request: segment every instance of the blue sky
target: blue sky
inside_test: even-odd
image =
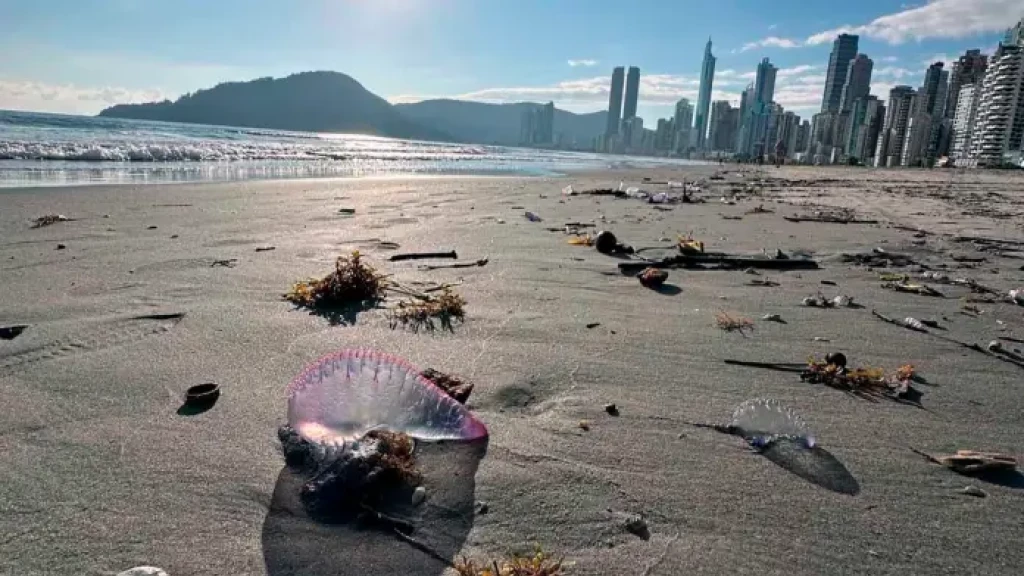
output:
[[[680,97],[695,99],[704,43],[710,34],[718,60],[714,98],[736,100],[763,56],[780,67],[776,101],[806,116],[818,110],[832,37],[842,29],[861,35],[860,50],[876,61],[872,93],[884,98],[895,83],[919,84],[929,61],[951,59],[971,47],[990,53],[1006,28],[1024,16],[1024,0],[935,0],[910,4],[879,0],[848,2],[805,0],[719,0],[712,2],[677,0],[0,0],[0,107],[91,114],[110,104],[172,97],[221,82],[326,68],[350,74],[375,93],[395,101],[452,97],[499,102],[554,100],[559,107],[580,112],[605,108],[611,67],[632,64],[641,67],[640,113],[647,123],[671,114],[672,103]]]

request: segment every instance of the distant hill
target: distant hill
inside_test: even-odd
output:
[[[495,104],[445,99],[438,99],[409,104],[399,104],[394,107],[410,119],[444,132],[461,141],[487,144],[516,145],[520,143],[521,124],[524,111],[542,106],[534,103]],[[564,133],[567,142],[577,141],[580,146],[589,147],[593,138],[605,132],[607,114],[603,111],[585,114],[578,114],[556,109],[554,119],[554,131]]]
[[[360,83],[345,74],[334,72],[303,72],[283,78],[262,78],[245,82],[230,82],[182,96],[173,102],[167,100],[156,103],[115,105],[100,112],[100,116],[106,117],[251,127],[302,131],[357,133],[403,138],[441,141],[452,140],[452,136],[442,129],[421,124],[400,113],[388,102],[365,89]]]

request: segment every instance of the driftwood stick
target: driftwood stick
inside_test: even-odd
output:
[[[624,274],[633,271],[639,271],[647,267],[662,268],[716,266],[723,268],[755,268],[781,270],[794,270],[817,269],[818,265],[816,261],[803,259],[780,259],[709,254],[697,255],[687,255],[683,254],[655,261],[641,262],[634,261],[619,263],[618,267]]]
[[[992,358],[1024,368],[1024,359],[1019,359],[1015,354],[1003,355],[997,354],[990,351],[975,343],[970,343],[924,329],[918,329],[910,327],[903,322],[886,316],[872,309],[872,314],[877,318],[885,322],[918,332],[924,333],[947,342],[978,352]]]
[[[389,261],[399,261],[419,259],[433,259],[442,258],[457,259],[457,252],[453,250],[452,251],[442,252],[433,252],[405,253],[395,254],[389,257]]]
[[[450,264],[434,265],[421,265],[419,269],[424,270],[451,269],[457,269],[478,267],[482,267],[488,264],[489,260],[488,258],[483,258],[478,260],[469,262],[458,262]]]

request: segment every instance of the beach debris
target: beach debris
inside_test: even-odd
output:
[[[33,220],[32,228],[39,228],[51,225],[60,222],[72,221],[73,220],[61,214],[50,214],[38,217]]]
[[[693,238],[692,233],[685,236],[679,235],[677,245],[680,253],[696,255],[704,253],[705,247],[703,242]]]
[[[620,413],[618,409],[616,404],[613,403],[604,405],[604,409],[606,413],[612,416],[619,416]]]
[[[749,280],[747,283],[748,286],[774,287],[780,286],[780,283],[777,282],[770,279],[761,279],[757,278]]]
[[[969,476],[986,474],[996,472],[1016,472],[1017,460],[1012,456],[1000,453],[986,452],[981,452],[970,450],[957,450],[955,454],[949,455],[935,455],[924,452],[913,447],[909,449],[932,462],[950,469],[958,473]]]
[[[903,325],[908,328],[912,330],[919,331],[926,331],[925,325],[921,321],[916,319],[912,317],[906,317],[903,321]]]
[[[339,214],[346,215],[353,215],[357,212],[355,208],[340,208],[338,211]]]
[[[465,404],[473,390],[474,385],[459,378],[439,371],[432,368],[427,368],[419,374],[427,379],[451,397],[461,404]]]
[[[62,250],[66,249],[66,245],[62,243],[58,243],[56,247],[56,250]]]
[[[21,335],[29,326],[27,325],[11,325],[0,327],[0,340],[7,340],[9,341],[14,339]]]
[[[631,254],[635,252],[633,248],[620,242],[612,232],[605,230],[598,232],[594,239],[594,245],[598,252],[605,254]]]
[[[755,268],[745,268],[744,273],[751,275],[760,275],[760,271],[759,273]]]
[[[715,314],[715,323],[718,328],[730,333],[734,331],[744,334],[746,330],[754,331],[754,323],[748,318],[740,316],[733,316],[723,311]]]
[[[410,503],[414,506],[418,506],[422,504],[426,499],[427,495],[426,490],[423,486],[417,486],[413,491],[410,499]]]
[[[332,307],[383,299],[386,288],[385,276],[371,266],[364,263],[359,252],[355,251],[349,256],[341,256],[336,261],[334,271],[321,279],[311,279],[295,283],[284,298],[296,305],[311,308]]]
[[[186,406],[201,409],[207,409],[217,402],[220,396],[220,387],[215,383],[210,382],[192,386],[187,389],[184,402]]]
[[[835,286],[839,286],[838,285],[835,281],[822,279],[819,283],[823,285]]]
[[[154,225],[151,225],[147,227],[147,230],[154,230],[158,229],[158,226]]]
[[[767,321],[780,323],[784,323],[784,322],[780,314],[774,313],[769,313],[761,317],[762,321]]]
[[[618,264],[620,271],[625,274],[638,272],[647,267],[665,268],[716,269],[744,269],[751,268],[781,270],[818,269],[818,263],[809,259],[787,259],[765,258],[753,256],[737,256],[719,253],[706,253],[704,254],[681,254],[668,257],[659,260],[622,262]]]
[[[994,340],[989,342],[986,348],[991,352],[1002,352],[1003,348],[1002,344],[997,340]]]
[[[830,308],[835,308],[856,307],[853,298],[847,295],[838,295],[831,298],[825,297],[820,291],[817,295],[804,297],[801,302],[803,306],[809,307]]]
[[[872,267],[904,267],[917,264],[917,262],[908,256],[889,252],[877,247],[872,252],[852,253],[854,254],[845,253],[841,254],[840,258],[842,262]]]
[[[624,522],[623,525],[626,531],[643,539],[646,540],[650,538],[650,534],[648,524],[642,515],[634,514],[627,517]]]
[[[570,237],[566,242],[571,245],[581,246],[585,246],[589,247],[594,245],[594,239],[588,234],[584,234],[580,235],[575,235]]]
[[[255,248],[256,253],[257,252],[261,252],[272,251],[276,249],[276,247],[274,246],[260,246]]]
[[[396,254],[389,256],[389,261],[400,261],[426,259],[457,259],[458,257],[456,251],[452,250],[451,251],[429,252],[403,253]]]
[[[1008,295],[1010,301],[1016,304],[1024,306],[1024,289],[1014,289],[1009,291]]]
[[[475,508],[476,514],[481,515],[486,515],[489,511],[489,504],[483,501],[477,501]]]
[[[592,322],[586,324],[586,328],[591,329],[595,328],[601,325],[601,323],[599,322]]]
[[[848,224],[877,224],[878,220],[866,219],[858,219],[854,211],[850,209],[839,209],[824,211],[819,210],[810,215],[792,216],[785,216],[784,219],[791,222],[812,222],[825,223]]]
[[[449,264],[427,265],[420,265],[418,269],[429,271],[429,270],[448,269],[461,269],[479,267],[485,266],[489,263],[489,259],[485,257],[474,261],[461,262],[457,262]]]
[[[984,490],[976,486],[968,485],[961,489],[958,493],[975,497],[984,498],[988,495]]]
[[[179,237],[179,235],[178,234],[174,234],[170,236],[170,239],[178,239]]]
[[[1024,357],[1018,355],[1003,349],[996,351],[992,351],[975,343],[968,343],[946,335],[928,330],[918,329],[914,330],[920,332],[986,355],[1018,366],[1024,368]],[[899,320],[889,317],[872,309],[872,315],[881,321],[906,328],[908,328],[903,320]]]
[[[881,285],[883,288],[893,290],[899,292],[915,294],[924,296],[939,297],[943,297],[942,293],[925,284],[919,284],[904,282],[886,282]]]
[[[647,268],[637,275],[637,277],[640,283],[645,287],[654,289],[663,285],[668,277],[668,273],[663,270],[655,268]]]
[[[723,204],[728,205],[735,205],[736,203],[735,199],[726,198],[725,196],[724,196],[720,198],[720,202]]]
[[[524,214],[524,217],[528,220],[532,222],[541,222],[544,220],[536,214],[527,210]]]
[[[745,214],[751,215],[752,214],[761,214],[774,213],[774,210],[769,209],[765,208],[763,204],[760,204],[756,207],[746,211]]]
[[[572,196],[577,195],[577,192],[574,190],[572,185],[571,184],[566,186],[562,189],[562,194],[568,196]]]
[[[211,263],[210,267],[223,267],[232,268],[236,266],[238,262],[238,258],[233,258],[229,259],[225,259],[215,260]]]
[[[845,355],[835,354],[826,357],[824,361],[811,360],[801,375],[801,380],[814,384],[819,384],[867,397],[886,396],[896,399],[903,399],[910,396],[911,385],[915,377],[915,367],[909,364],[901,366],[894,372],[888,376],[882,368],[860,368],[848,369]]]
[[[506,221],[502,218],[497,218],[496,221],[496,223],[500,224],[504,224]]]
[[[168,576],[167,572],[160,568],[151,566],[139,566],[118,573],[116,576]]]
[[[590,429],[590,425],[589,421],[585,420],[581,420],[578,422],[578,426],[581,430],[585,431],[589,431]]]
[[[415,332],[422,327],[429,331],[435,329],[434,319],[440,321],[442,328],[451,330],[453,321],[464,321],[465,315],[464,307],[466,303],[464,298],[445,286],[437,296],[433,296],[426,299],[399,302],[395,307],[390,308],[388,313],[392,329],[400,325],[412,328]]]
[[[338,446],[357,441],[372,430],[385,430],[407,434],[415,439],[429,441],[452,440],[476,440],[487,436],[487,428],[462,405],[404,360],[377,351],[346,349],[323,357],[307,366],[288,386],[288,423],[296,433],[313,442]]]
[[[537,547],[532,556],[513,554],[503,559],[488,560],[479,562],[463,557],[453,564],[456,576],[562,576],[566,573],[562,570],[565,563],[561,560],[555,560]]]
[[[830,339],[826,337],[817,336],[813,338],[813,341],[818,342],[831,342],[831,339]]]

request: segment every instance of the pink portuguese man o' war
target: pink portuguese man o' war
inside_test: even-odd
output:
[[[304,439],[322,444],[340,446],[356,441],[372,430],[381,429],[403,433],[423,441],[462,440],[467,441],[486,437],[488,433],[485,425],[460,404],[420,374],[418,370],[402,359],[372,350],[343,350],[322,358],[311,364],[288,385],[288,423]]]

